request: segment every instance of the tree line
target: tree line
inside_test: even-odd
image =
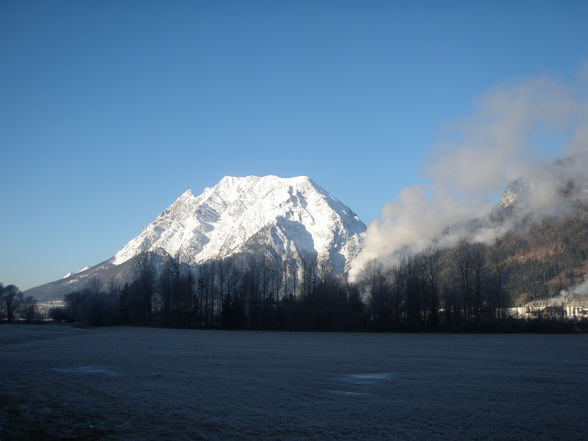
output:
[[[39,317],[36,300],[32,297],[24,297],[22,293],[17,286],[10,284],[5,286],[0,282],[0,321],[14,321],[17,317],[25,320],[28,322],[32,322],[39,319]]]
[[[472,330],[516,330],[531,326],[508,317],[507,309],[512,303],[505,286],[504,265],[483,245],[463,242],[449,252],[430,248],[416,255],[406,255],[385,266],[374,261],[367,265],[357,283],[349,283],[332,268],[327,258],[320,258],[310,253],[301,255],[299,261],[282,261],[269,254],[236,257],[204,263],[195,268],[184,265],[171,257],[156,266],[146,255],[138,262],[135,282],[119,287],[113,285],[106,288],[96,279],[92,280],[85,289],[65,295],[66,308],[52,311],[53,318],[84,322],[93,325],[123,324],[183,328],[267,329],[284,330],[368,330],[383,331],[406,330],[449,331]]]

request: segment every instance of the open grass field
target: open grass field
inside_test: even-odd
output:
[[[305,333],[178,330],[122,327],[82,329],[58,325],[1,325],[0,330],[0,440],[26,440],[436,440],[585,440],[588,433],[588,335],[402,334]]]

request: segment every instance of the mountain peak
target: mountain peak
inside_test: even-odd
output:
[[[201,194],[196,196],[188,189],[179,198],[137,236],[125,245],[113,258],[112,263],[118,265],[144,252],[165,253],[177,258],[183,263],[196,264],[212,259],[223,258],[236,254],[249,252],[253,249],[267,249],[282,259],[298,259],[301,251],[330,256],[334,267],[344,274],[350,261],[357,253],[366,228],[355,213],[316,184],[307,176],[283,178],[274,175],[237,177],[225,176],[215,186],[205,188]]]
[[[270,175],[260,176],[251,175],[242,177],[232,176],[224,176],[217,185],[256,185],[260,184],[269,185],[278,183],[291,184],[310,183],[314,184],[312,180],[307,176],[301,176],[286,178],[280,177],[276,175]]]

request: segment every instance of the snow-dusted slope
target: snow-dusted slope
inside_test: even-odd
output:
[[[184,193],[137,236],[129,242],[112,258],[77,273],[69,274],[62,279],[30,289],[25,293],[43,301],[60,298],[65,293],[84,288],[92,278],[98,278],[106,288],[112,284],[120,286],[132,281],[136,274],[137,265],[146,254],[154,262],[160,262],[168,255],[177,258],[183,263],[192,265],[237,254],[269,253],[276,259],[300,265],[303,254],[310,254],[319,259],[329,258],[334,270],[345,275],[351,261],[358,252],[366,228],[356,214],[307,177],[281,178],[275,176],[249,177],[225,177],[215,186],[204,190],[202,194],[196,196],[189,190]]]
[[[341,272],[345,272],[350,261],[358,251],[366,227],[355,213],[307,177],[283,178],[275,176],[224,177],[215,187],[207,188],[197,197],[188,189],[136,237],[129,242],[113,257],[112,264],[119,265],[144,252],[165,253],[177,258],[183,263],[196,264],[212,259],[221,258],[248,251],[254,241],[260,246],[267,246],[284,258],[304,251],[331,256],[333,263]]]

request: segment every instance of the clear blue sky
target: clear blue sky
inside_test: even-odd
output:
[[[378,216],[381,205],[394,199],[401,188],[424,180],[422,165],[440,128],[449,121],[468,115],[474,97],[505,80],[542,74],[571,75],[588,57],[588,1],[429,1],[127,1],[50,1],[3,0],[0,6],[0,283],[15,283],[23,290],[109,258],[188,187],[197,193],[226,175],[308,175],[356,211],[366,223]]]

